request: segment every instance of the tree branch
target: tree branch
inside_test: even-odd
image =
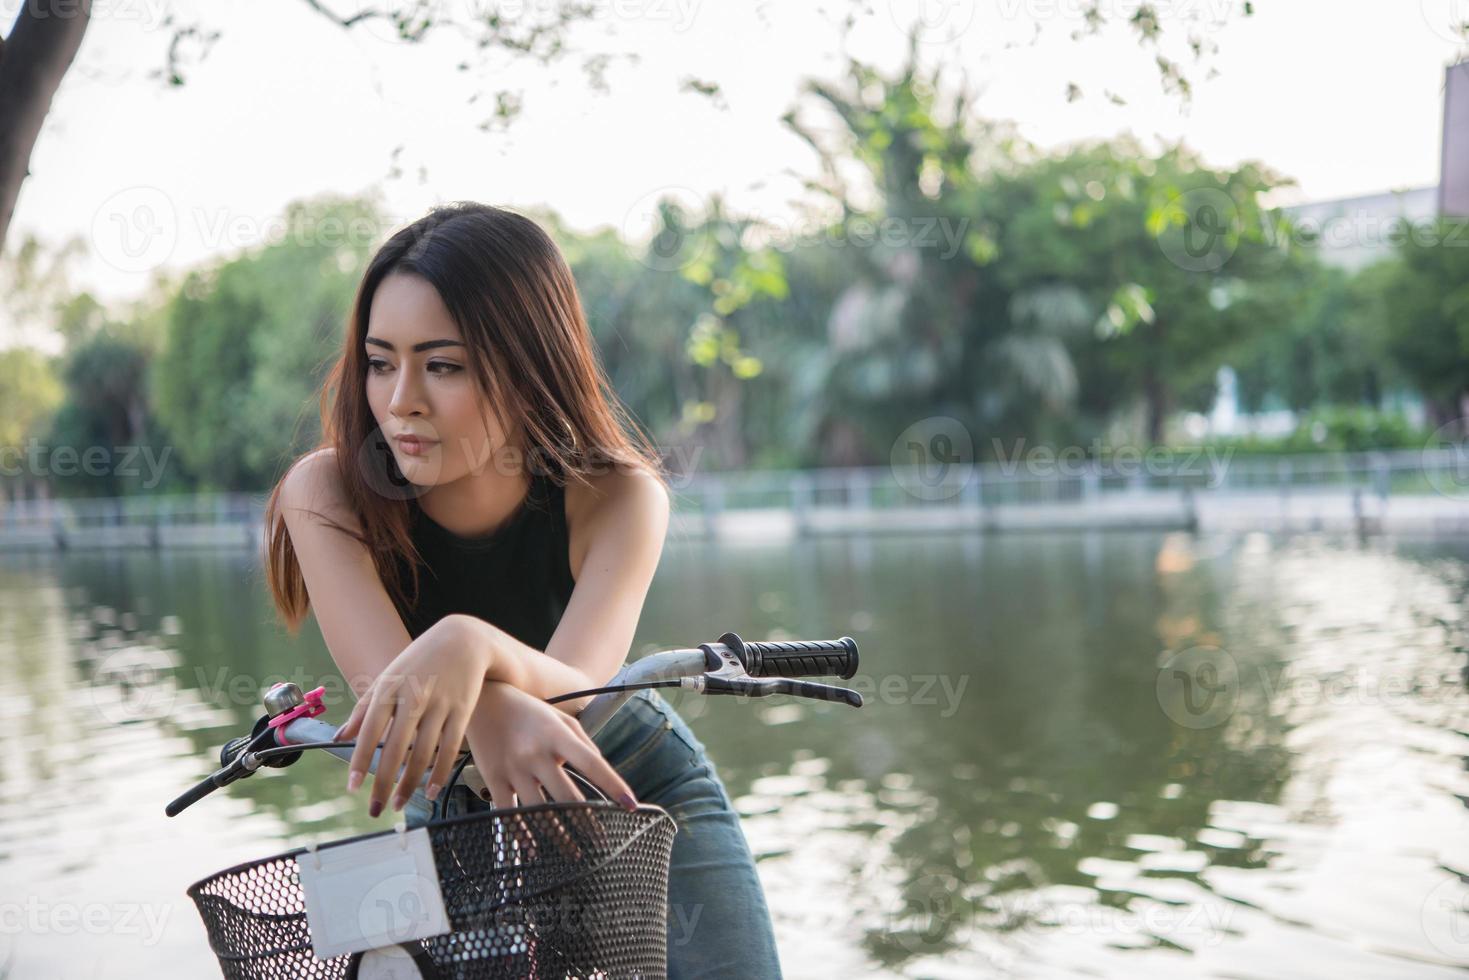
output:
[[[75,57],[90,20],[91,0],[37,0],[23,3],[0,56],[0,250],[3,246],[23,181],[28,174],[28,163],[55,93]]]

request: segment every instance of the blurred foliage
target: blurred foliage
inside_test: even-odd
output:
[[[28,437],[58,408],[63,399],[64,388],[47,357],[31,348],[13,348],[0,353],[0,448],[13,451],[23,449]]]
[[[266,247],[188,276],[166,308],[166,340],[151,383],[158,411],[184,461],[207,489],[252,490],[269,485],[295,457],[321,437],[315,394],[340,347],[358,278],[384,224],[373,202],[329,199],[289,208],[283,235]]]
[[[1457,419],[1461,426],[1469,409],[1469,236],[1464,219],[1444,219],[1400,234],[1396,260],[1371,273],[1389,353],[1427,400],[1434,419],[1442,424]]]
[[[1370,450],[1422,449],[1431,435],[1423,427],[1415,425],[1401,413],[1388,410],[1378,410],[1365,405],[1328,405],[1316,408],[1300,416],[1293,431],[1285,437],[1263,437],[1257,436],[1217,437],[1207,440],[1208,445],[1240,454],[1285,454],[1319,452],[1362,452]]]
[[[1436,423],[1461,416],[1469,387],[1469,255],[1448,222],[1407,238],[1392,257],[1353,273],[1322,264],[1306,237],[1260,201],[1290,181],[1256,162],[1214,169],[1181,144],[1150,152],[1129,136],[1044,153],[1018,136],[1013,125],[979,117],[968,89],[920,66],[915,47],[907,66],[889,75],[851,60],[838,80],[808,82],[782,121],[817,154],[820,175],[806,181],[805,215],[789,226],[731,211],[722,199],[658,201],[650,240],[631,243],[612,230],[572,231],[552,211],[532,212],[561,244],[576,277],[591,330],[616,390],[660,446],[700,469],[884,464],[899,433],[919,419],[952,415],[974,433],[981,458],[1005,444],[1162,444],[1182,410],[1208,411],[1222,365],[1235,368],[1242,411],[1288,408],[1300,416],[1295,433],[1282,439],[1212,440],[1240,451],[1305,451],[1422,445],[1421,434],[1401,413],[1403,402],[1422,397]],[[276,240],[193,270],[121,315],[67,286],[63,255],[23,249],[9,303],[45,320],[64,345],[58,358],[17,347],[0,360],[6,446],[37,436],[76,446],[144,444],[171,451],[166,487],[264,490],[319,435],[316,392],[339,347],[360,274],[372,250],[390,231],[378,199],[327,197],[292,204]],[[65,493],[131,493],[136,484],[115,478],[59,482]]]

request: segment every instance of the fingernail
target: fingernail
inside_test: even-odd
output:
[[[618,796],[618,802],[626,809],[631,812],[636,810],[637,804],[631,795],[625,793]]]
[[[398,812],[402,810],[406,802],[406,798],[402,797],[395,797],[393,801],[393,808],[394,812]]]
[[[371,804],[369,810],[370,817],[375,818],[381,814],[384,805],[379,801],[374,800]]]
[[[347,783],[347,792],[354,792],[359,788],[362,782],[362,775],[360,771],[353,770],[349,775]]]
[[[436,783],[430,783],[426,790],[426,796],[431,801],[435,800],[442,788]]]

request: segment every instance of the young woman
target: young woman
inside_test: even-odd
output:
[[[292,466],[268,500],[268,577],[276,605],[293,633],[312,607],[326,644],[359,700],[338,737],[357,739],[347,789],[360,787],[373,746],[383,743],[382,763],[371,787],[369,812],[407,807],[410,823],[425,821],[466,739],[487,796],[497,806],[584,797],[562,766],[566,762],[626,807],[640,800],[663,806],[679,824],[672,855],[668,924],[669,977],[775,977],[780,973],[766,904],[736,812],[701,742],[656,691],[642,691],[592,740],[574,719],[589,698],[547,706],[546,697],[607,684],[628,653],[667,530],[670,500],[656,453],[620,406],[601,369],[569,267],[553,241],[535,222],[510,211],[464,202],[441,207],[393,235],[372,258],[358,290],[343,350],[320,395],[324,444]],[[441,804],[450,815],[492,805],[458,784]],[[413,791],[424,771],[430,774],[428,793]]]

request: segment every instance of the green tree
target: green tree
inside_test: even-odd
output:
[[[1422,227],[1403,227],[1395,259],[1373,276],[1380,289],[1381,307],[1387,330],[1389,349],[1401,368],[1423,395],[1437,425],[1469,414],[1469,315],[1469,248],[1464,248],[1462,220],[1445,218]]]
[[[29,437],[35,436],[63,400],[63,388],[55,373],[51,359],[41,352],[30,348],[12,348],[0,352],[0,448],[21,449]]]
[[[154,351],[139,335],[119,325],[102,326],[78,341],[65,357],[63,371],[67,400],[57,414],[47,440],[52,450],[68,446],[86,465],[70,466],[54,475],[57,488],[68,494],[114,496],[134,492],[179,488],[187,482],[150,405],[148,382]],[[85,454],[96,449],[104,453],[101,473],[91,471]],[[159,485],[152,482],[160,476],[140,454],[143,446],[163,468]]]
[[[381,235],[383,223],[373,202],[329,198],[290,206],[282,240],[209,269],[190,274],[168,306],[166,343],[153,378],[158,410],[187,468],[206,477],[210,488],[242,490],[267,486],[295,454],[318,438],[314,394],[340,344],[353,291],[368,251]]]
[[[1355,274],[1340,268],[1320,264],[1304,272],[1299,295],[1303,304],[1300,315],[1260,334],[1257,340],[1232,360],[1239,377],[1240,405],[1247,411],[1260,411],[1274,403],[1301,413],[1323,405],[1361,405],[1380,409],[1385,393],[1403,383],[1389,356],[1380,300],[1381,264],[1375,264]]]

